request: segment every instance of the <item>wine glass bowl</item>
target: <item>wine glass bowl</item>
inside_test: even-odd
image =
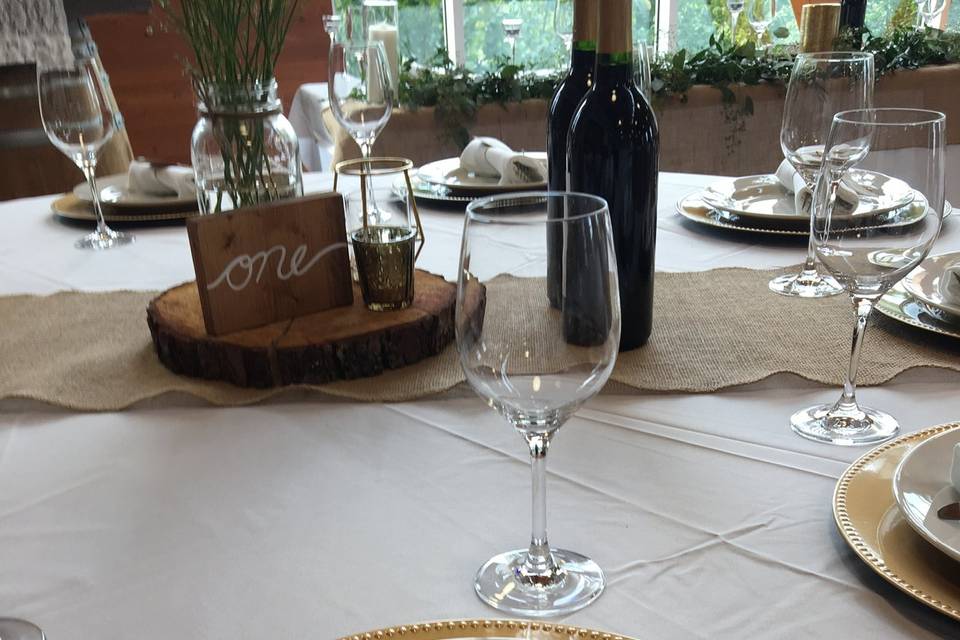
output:
[[[604,586],[603,572],[593,561],[575,552],[550,548],[546,538],[545,457],[554,434],[578,409],[604,386],[616,361],[620,335],[620,314],[617,274],[608,209],[603,199],[583,194],[552,192],[499,195],[475,201],[468,208],[461,251],[456,310],[456,343],[461,365],[473,390],[523,437],[529,447],[533,477],[533,532],[529,547],[496,555],[479,569],[474,587],[481,600],[498,609],[526,616],[560,615],[584,607],[600,595]],[[560,305],[552,305],[548,292],[548,236],[563,238]],[[548,211],[563,211],[563,217],[548,216]]]
[[[72,67],[47,69],[38,66],[37,85],[41,118],[46,135],[53,145],[75,163],[85,176],[93,200],[97,223],[95,231],[79,239],[75,244],[76,248],[101,250],[132,243],[134,236],[117,232],[109,228],[104,219],[100,194],[96,183],[95,172],[100,149],[114,136],[120,116],[114,109],[105,89],[104,74],[95,59],[79,59]]]
[[[807,190],[812,193],[823,159],[824,143],[829,133],[833,115],[841,111],[872,107],[875,72],[873,54],[869,52],[799,53],[792,69],[786,97],[780,135],[781,148],[784,156],[801,178]],[[778,294],[798,297],[817,298],[840,294],[843,289],[832,277],[821,275],[817,270],[812,233],[812,210],[811,213],[811,231],[806,259],[800,273],[780,276],[770,281],[769,288]],[[814,198],[810,207],[815,206],[818,201]]]
[[[382,43],[356,44],[336,42],[331,46],[328,89],[331,107],[337,121],[356,141],[364,158],[368,158],[378,135],[386,125],[392,113],[392,100],[391,81]]]
[[[899,428],[896,419],[884,412],[859,405],[855,393],[855,382],[864,330],[875,302],[922,261],[929,252],[941,229],[944,201],[944,138],[945,118],[942,113],[917,109],[868,109],[840,112],[834,118],[823,156],[822,167],[814,195],[817,204],[813,218],[813,240],[817,257],[851,296],[856,314],[850,364],[840,399],[834,403],[818,405],[801,410],[791,417],[791,425],[797,433],[809,439],[841,445],[866,445],[881,442],[894,436]],[[869,219],[857,224],[834,216],[837,190],[843,178],[854,168],[900,179],[913,189],[913,198],[903,208],[910,208],[916,221],[908,225],[872,224]]]

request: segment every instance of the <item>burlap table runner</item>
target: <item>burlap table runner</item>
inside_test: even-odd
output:
[[[654,332],[647,347],[620,355],[611,380],[636,389],[660,391],[706,392],[760,380],[787,371],[821,383],[840,384],[847,362],[853,318],[850,302],[843,296],[822,300],[802,300],[777,296],[767,291],[767,281],[780,271],[722,269],[703,273],[657,273]],[[280,393],[285,389],[254,390],[178,376],[165,369],[155,357],[145,318],[146,304],[156,293],[121,291],[104,293],[60,293],[50,296],[12,296],[0,298],[0,398],[27,398],[80,410],[115,410],[170,392],[183,392],[219,405],[249,404]],[[924,366],[960,370],[960,346],[957,342],[879,318],[873,320],[865,340],[859,383],[865,385],[881,384],[908,369]],[[465,381],[453,345],[437,357],[374,377],[307,388],[337,397],[370,401],[398,401],[419,398],[446,391]],[[509,304],[510,295],[497,295],[492,289],[489,305]]]

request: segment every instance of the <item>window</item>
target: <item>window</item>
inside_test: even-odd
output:
[[[505,37],[502,20],[506,18],[520,18],[523,22],[516,44],[516,62],[535,68],[557,68],[566,63],[567,55],[562,41],[553,26],[555,0],[398,0],[401,56],[425,62],[441,48],[446,48],[451,59],[474,70],[491,69],[500,60],[510,58],[511,48]],[[696,51],[708,46],[710,35],[729,31],[729,14],[725,0],[633,0],[633,20],[634,40],[656,46],[659,51],[684,49]],[[867,3],[866,26],[874,33],[885,33],[897,9],[909,9],[916,0],[871,0]],[[775,43],[795,43],[799,41],[797,21],[791,0],[777,0],[777,12],[767,34],[781,28],[788,30],[785,37],[771,37]],[[954,29],[960,26],[960,0],[948,0],[944,25]],[[334,0],[337,11],[344,16],[348,6],[358,6],[362,0]],[[742,16],[737,33],[749,32],[749,22]],[[359,23],[359,10],[354,11]]]

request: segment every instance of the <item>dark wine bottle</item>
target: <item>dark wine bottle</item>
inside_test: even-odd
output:
[[[862,33],[865,21],[866,5],[866,0],[842,0],[841,4],[839,24],[840,29],[854,30],[857,34]]]
[[[550,102],[547,131],[548,185],[551,191],[566,191],[567,176],[566,171],[567,136],[571,120],[577,107],[592,83],[596,60],[597,14],[597,0],[574,0],[571,62],[569,72],[557,87]],[[548,225],[548,293],[551,305],[556,308],[561,308],[561,271],[562,231],[559,225]],[[551,218],[563,217],[563,211],[556,211],[558,202],[551,199],[548,214]]]
[[[634,83],[631,28],[631,0],[603,0],[599,8],[597,66],[593,83],[574,115],[568,136],[568,190],[600,195],[609,205],[619,277],[619,288],[622,324],[620,346],[621,351],[640,347],[648,341],[652,327],[658,174],[659,134],[654,111]],[[577,270],[575,266],[567,264],[564,277],[564,306],[570,296],[598,295],[588,288],[599,280],[589,272],[597,269],[588,264],[580,265],[581,276],[577,281],[570,278]],[[565,324],[569,338],[570,324]]]

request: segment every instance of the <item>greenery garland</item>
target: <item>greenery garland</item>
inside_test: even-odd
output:
[[[565,71],[537,75],[502,58],[493,70],[477,74],[455,66],[442,49],[421,67],[413,60],[405,60],[400,75],[400,103],[405,109],[415,110],[421,107],[434,107],[442,138],[463,148],[471,138],[467,127],[474,123],[478,107],[488,104],[505,104],[530,99],[549,99]],[[752,42],[733,45],[729,41],[711,36],[708,47],[691,55],[685,50],[657,57],[651,64],[652,89],[656,100],[669,96],[679,96],[680,101],[685,101],[687,92],[693,85],[708,85],[720,90],[727,119],[733,121],[735,130],[741,128],[742,118],[753,113],[753,101],[748,95],[740,105],[731,86],[787,82],[793,63],[793,47],[778,45],[764,52]],[[899,69],[914,69],[927,65],[941,65],[960,61],[960,34],[933,30],[917,31],[911,28],[900,28],[886,35],[844,33],[837,41],[837,50],[868,50],[875,54],[877,76]]]

